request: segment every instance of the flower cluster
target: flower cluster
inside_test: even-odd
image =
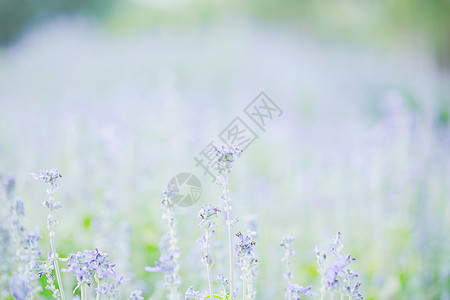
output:
[[[216,178],[216,183],[223,185],[223,191],[221,197],[224,201],[224,211],[226,215],[226,222],[228,237],[229,266],[230,294],[234,293],[233,284],[234,280],[233,271],[234,262],[233,255],[233,239],[232,226],[239,221],[237,218],[232,218],[231,214],[232,208],[228,185],[228,174],[231,173],[232,167],[236,156],[240,157],[242,151],[239,147],[228,144],[226,145],[222,145],[220,149],[214,145],[207,150],[216,155],[216,160],[214,168],[218,171],[218,175]]]
[[[58,170],[54,169],[51,169],[47,171],[42,170],[41,169],[39,174],[33,173],[31,173],[32,178],[36,180],[41,180],[45,182],[46,183],[51,183],[55,185],[57,185],[57,182],[60,177],[62,177]]]
[[[295,237],[288,235],[284,235],[282,239],[281,246],[285,251],[282,261],[286,269],[284,276],[288,282],[285,294],[285,299],[292,300],[299,300],[303,294],[316,296],[317,294],[310,292],[312,286],[305,287],[298,285],[300,284],[293,283],[293,275],[291,271],[291,257],[295,255],[295,249],[294,251],[293,246],[295,239]]]
[[[203,300],[207,297],[208,293],[207,292],[203,292],[195,291],[193,286],[190,286],[186,292],[185,295],[185,300]]]
[[[237,264],[240,268],[241,272],[241,276],[240,277],[243,281],[244,287],[244,296],[246,292],[247,294],[244,298],[251,299],[255,299],[256,293],[255,286],[254,282],[258,274],[258,268],[257,266],[258,260],[255,258],[254,251],[255,242],[252,237],[247,235],[245,238],[241,232],[238,232],[236,235],[240,240],[236,247],[237,251]]]
[[[40,265],[39,261],[41,252],[39,245],[40,236],[38,227],[31,231],[27,231],[23,221],[25,214],[24,202],[18,197],[13,197],[13,192],[15,184],[14,177],[7,175],[0,174],[0,202],[2,206],[9,208],[0,211],[0,255],[2,258],[0,264],[0,298],[7,298],[7,295],[11,295],[16,299],[32,299],[34,295],[42,290],[38,280],[38,273],[40,270]]]
[[[203,245],[202,254],[202,262],[206,266],[208,282],[210,298],[213,298],[212,284],[211,265],[213,264],[213,260],[209,252],[210,248],[210,240],[217,232],[213,229],[217,226],[213,219],[217,218],[220,211],[219,209],[210,204],[208,205],[204,204],[198,214],[200,221],[199,225],[204,231],[202,238],[197,241]]]
[[[323,296],[328,291],[332,292],[337,292],[342,295],[346,295],[352,299],[363,299],[363,297],[359,291],[360,284],[353,285],[353,279],[359,276],[358,274],[353,272],[347,267],[351,262],[355,260],[350,254],[346,255],[342,254],[343,246],[340,233],[339,232],[333,241],[333,245],[330,251],[334,258],[334,259],[327,267],[325,264],[327,257],[326,253],[321,251],[317,245],[316,250],[316,254],[319,271],[322,277],[321,285],[322,284],[321,292]]]
[[[236,146],[228,144],[220,146],[222,147],[220,148],[214,145],[208,150],[216,155],[216,159],[214,168],[218,171],[220,177],[225,176],[230,173],[231,173],[233,164],[236,156],[238,157],[242,154],[243,150]]]
[[[101,283],[95,290],[96,294],[98,295],[103,294],[111,298],[111,299],[115,299],[120,297],[119,288],[120,285],[127,283],[131,280],[127,279],[126,279],[122,276],[121,275],[117,281],[109,281]]]
[[[54,297],[57,298],[61,297],[64,300],[65,298],[59,267],[59,256],[56,250],[54,238],[55,238],[55,229],[58,222],[55,218],[54,211],[57,209],[62,207],[62,203],[55,199],[55,192],[58,187],[58,181],[62,176],[57,169],[52,169],[48,171],[41,170],[39,174],[32,173],[31,175],[33,179],[44,182],[48,184],[47,190],[48,198],[43,204],[48,208],[49,213],[47,219],[47,228],[49,233],[51,252],[49,255],[49,261],[45,262],[43,265],[47,279],[48,287],[52,292]],[[55,271],[59,289],[56,289],[53,283],[54,281],[52,270]],[[52,268],[47,264],[53,264]]]
[[[53,255],[52,257],[52,252],[48,252],[47,260],[43,262],[40,266],[41,270],[38,275],[41,277],[45,274],[45,275],[47,279],[47,284],[45,288],[51,291],[52,295],[55,299],[59,299],[61,297],[61,293],[59,289],[55,286],[54,281],[55,283],[55,276],[53,273],[55,269],[54,260]]]
[[[313,296],[317,296],[317,294],[315,293],[310,292],[310,291],[312,287],[311,286],[305,287],[301,286],[297,284],[288,284],[286,291],[286,299],[295,300],[300,300],[302,294]]]
[[[282,259],[282,263],[283,263],[286,269],[286,271],[283,276],[287,279],[289,285],[291,285],[293,278],[293,276],[291,270],[291,257],[295,255],[295,252],[293,248],[293,244],[295,240],[295,237],[288,235],[284,235],[282,239],[281,247],[285,250],[285,253]]]
[[[142,297],[142,291],[138,290],[134,290],[130,295],[129,298],[133,300],[144,300],[144,297]]]
[[[217,218],[219,209],[210,204],[208,205],[203,205],[201,209],[198,214],[200,221],[199,226],[204,229],[204,233],[202,237],[198,242],[203,245],[202,257],[202,261],[205,265],[210,266],[213,262],[209,252],[210,245],[209,242],[212,236],[214,236],[216,233],[214,229],[217,225],[212,219]]]
[[[220,285],[221,289],[221,295],[223,299],[226,296],[229,283],[228,279],[223,275],[225,274],[218,274],[216,278],[217,283]]]
[[[179,276],[174,276],[174,274],[177,270],[178,266],[177,265],[177,259],[180,254],[180,250],[170,250],[168,243],[168,235],[164,235],[159,244],[159,247],[161,251],[161,255],[159,261],[155,261],[155,267],[148,267],[150,266],[145,267],[146,272],[162,273],[169,277],[165,278],[165,283],[170,285],[174,284],[178,284],[179,280]]]
[[[95,250],[84,250],[83,252],[79,252],[75,254],[70,254],[68,258],[69,260],[67,266],[69,267],[61,270],[64,272],[72,272],[75,276],[77,280],[79,286],[85,284],[91,286],[94,275],[100,281],[106,278],[111,277],[116,277],[116,273],[114,269],[115,265],[110,263],[108,254],[100,252],[96,247]]]
[[[17,274],[16,272],[11,278],[9,288],[10,293],[14,298],[15,299],[27,299],[28,296],[30,291],[27,283],[28,281],[26,277],[22,274]]]

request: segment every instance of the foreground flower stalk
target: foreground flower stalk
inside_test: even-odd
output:
[[[52,263],[54,268],[59,289],[53,290],[53,297],[58,298],[65,299],[64,291],[61,278],[58,260],[59,260],[58,254],[57,254],[54,240],[55,236],[55,229],[58,222],[55,218],[54,214],[55,210],[62,207],[62,203],[55,199],[55,192],[58,187],[58,180],[62,176],[57,169],[52,169],[48,171],[41,170],[39,174],[31,174],[32,178],[36,180],[44,181],[44,183],[48,183],[47,191],[48,199],[42,203],[48,208],[49,212],[47,219],[47,227],[49,231],[49,235],[51,250],[51,254],[49,257]]]
[[[293,244],[295,240],[295,237],[288,235],[284,235],[282,239],[281,246],[285,251],[285,253],[282,259],[282,263],[284,264],[286,271],[284,274],[284,276],[288,282],[285,294],[285,300],[297,300],[301,299],[302,294],[313,296],[317,296],[317,294],[309,291],[313,288],[311,286],[305,287],[299,285],[293,282],[293,275],[291,269],[291,257],[295,255],[295,251],[293,247]]]
[[[233,253],[233,237],[232,226],[239,221],[237,218],[232,219],[231,213],[232,209],[228,186],[228,175],[231,171],[235,156],[240,157],[242,150],[236,146],[230,145],[223,145],[220,149],[216,146],[214,146],[209,150],[214,153],[217,159],[215,168],[218,172],[218,176],[216,178],[216,183],[223,185],[223,192],[221,196],[224,202],[224,210],[227,218],[226,222],[228,237],[229,265],[230,300],[234,298],[233,281],[233,268],[234,264]]]
[[[214,262],[209,252],[210,248],[210,240],[217,232],[213,229],[217,226],[215,222],[212,221],[212,219],[217,218],[219,209],[210,204],[208,205],[203,205],[201,209],[198,214],[200,221],[199,226],[204,229],[204,233],[202,237],[198,242],[202,244],[203,248],[202,253],[202,262],[206,265],[208,283],[210,299],[214,298],[213,297],[212,278],[211,271],[211,267]]]
[[[329,292],[332,298],[334,293],[338,293],[343,300],[346,295],[351,299],[364,299],[362,295],[359,291],[360,283],[353,284],[353,279],[359,276],[358,274],[353,272],[347,267],[351,262],[355,260],[350,254],[344,255],[342,251],[344,247],[341,240],[341,235],[339,232],[332,242],[332,247],[330,250],[330,255],[328,255],[318,247],[316,247],[316,254],[318,266],[318,270],[322,278],[321,281],[321,299],[324,299],[326,293]],[[334,257],[334,260],[327,265],[324,264],[329,256]]]
[[[248,235],[244,238],[243,234],[239,231],[236,235],[240,241],[236,246],[237,254],[237,264],[240,268],[241,272],[241,276],[240,277],[243,283],[243,299],[253,300],[256,296],[255,284],[255,280],[257,276],[257,267],[258,261],[255,257],[254,250],[255,242],[252,236]]]
[[[180,295],[177,289],[181,283],[179,272],[179,265],[178,261],[180,254],[177,244],[177,238],[175,229],[174,214],[174,201],[177,196],[173,184],[169,184],[168,189],[164,192],[164,196],[161,208],[163,212],[163,219],[167,219],[168,232],[161,240],[160,245],[161,255],[159,261],[155,263],[155,267],[145,267],[145,271],[152,272],[164,273],[164,287],[169,291],[168,299],[173,300],[180,300]]]

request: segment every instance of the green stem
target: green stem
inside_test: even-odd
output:
[[[95,272],[94,278],[97,284],[98,289],[100,289],[100,282],[99,282],[97,274]],[[96,300],[99,300],[100,298],[100,294],[96,292]]]
[[[55,270],[57,281],[61,296],[61,299],[63,300],[65,299],[63,287],[60,272],[59,267],[58,258],[55,247],[54,238],[54,234],[50,233],[50,241],[52,254],[53,262]]]
[[[83,283],[80,287],[81,300],[85,300],[86,299],[85,294],[85,290],[84,285]]]
[[[210,299],[213,299],[212,281],[211,270],[211,269],[209,265],[206,265],[207,270],[208,282],[210,297]]]
[[[245,300],[246,290],[245,280],[243,280],[243,300]]]

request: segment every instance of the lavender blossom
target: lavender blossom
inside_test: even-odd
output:
[[[14,183],[13,177],[0,173],[0,206],[2,209],[0,209],[0,258],[0,298],[2,299],[8,297],[10,293],[9,289],[11,277],[11,272],[13,261],[13,239],[11,231],[10,233],[11,224],[7,222],[9,213],[8,209],[3,209],[4,208],[10,208],[10,197],[13,189]]]
[[[127,283],[131,280],[125,278],[121,275],[117,281],[109,281],[101,283],[95,290],[96,294],[98,295],[103,294],[110,297],[110,299],[115,299],[120,297],[120,293],[119,286],[123,284]]]
[[[133,300],[144,300],[144,297],[140,296],[142,295],[142,291],[140,290],[135,290],[130,294],[129,298]]]
[[[316,296],[317,294],[310,292],[312,286],[305,287],[298,285],[300,284],[293,283],[293,275],[291,269],[291,257],[295,255],[295,249],[294,251],[293,246],[295,239],[295,237],[288,235],[284,235],[282,239],[281,247],[286,251],[282,259],[282,263],[283,263],[286,269],[284,276],[288,282],[285,293],[285,299],[290,300],[297,300],[301,299],[301,295],[303,294]]]
[[[54,286],[55,277],[53,273],[55,268],[55,264],[53,263],[54,259],[52,256],[52,252],[48,252],[48,259],[41,264],[41,270],[39,273],[39,277],[43,277],[41,276],[45,274],[47,280],[47,284],[45,288],[51,291],[52,295],[55,299],[59,299],[61,297],[60,290],[56,288],[55,284]]]
[[[231,173],[233,164],[236,156],[239,158],[243,151],[239,147],[229,144],[221,145],[221,149],[214,145],[208,150],[214,153],[216,157],[216,163],[214,167],[218,172],[220,177],[221,174],[224,178],[227,174]],[[222,180],[219,177],[218,180]]]
[[[2,258],[0,261],[0,298],[6,298],[9,293],[9,289],[10,277],[9,273],[11,266],[12,260],[12,256],[10,253],[11,246],[10,248],[11,240],[10,233],[6,224],[0,224],[0,254]]]
[[[20,274],[15,274],[11,277],[9,289],[10,289],[10,294],[17,300],[26,300],[29,293],[29,290],[27,284],[27,279],[24,275]]]
[[[85,250],[76,254],[70,254],[68,258],[68,268],[62,270],[62,272],[72,272],[75,276],[77,280],[78,284],[77,288],[83,285],[91,286],[94,275],[100,281],[106,278],[116,277],[116,273],[114,269],[115,265],[110,263],[108,254],[100,252],[96,247],[95,250]]]
[[[49,257],[54,266],[54,270],[56,274],[56,278],[58,283],[59,292],[56,292],[54,285],[48,285],[52,290],[54,297],[59,297],[63,300],[65,299],[63,287],[59,267],[59,256],[56,251],[54,239],[55,235],[55,229],[58,222],[55,218],[54,213],[55,210],[62,207],[62,203],[55,199],[55,192],[58,187],[58,181],[62,176],[57,169],[52,169],[48,171],[41,170],[39,174],[32,173],[31,175],[33,179],[43,181],[44,183],[48,183],[47,191],[48,199],[42,203],[48,208],[49,212],[47,219],[47,227],[49,231],[50,242],[51,248],[51,254]],[[45,274],[49,275],[48,271],[51,270],[47,265]],[[48,277],[46,278],[51,281]]]
[[[11,206],[9,219],[10,227],[10,234],[12,241],[12,245],[15,250],[15,256],[14,261],[17,267],[15,278],[21,278],[25,286],[25,298],[30,299],[34,298],[35,294],[41,291],[41,286],[37,280],[40,269],[39,259],[41,252],[39,245],[40,235],[37,227],[33,231],[27,232],[22,220],[25,214],[25,211],[23,201],[17,197],[13,199]],[[12,285],[17,287],[20,285]]]
[[[353,279],[359,276],[358,274],[353,272],[347,267],[351,262],[355,260],[350,254],[344,255],[342,252],[344,246],[341,241],[341,235],[339,232],[333,241],[333,245],[330,252],[334,259],[329,265],[325,265],[325,262],[328,257],[326,253],[321,251],[319,247],[316,247],[316,254],[319,272],[322,278],[321,283],[321,299],[323,299],[326,292],[334,293],[335,292],[339,293],[341,297],[346,296],[350,297],[352,299],[363,299],[363,297],[359,291],[360,283],[353,285]]]
[[[216,178],[216,183],[223,185],[223,192],[221,197],[224,201],[224,209],[227,218],[226,222],[228,234],[229,267],[230,293],[231,298],[233,298],[233,240],[232,225],[239,221],[237,218],[232,218],[231,214],[232,208],[231,201],[229,193],[228,184],[228,174],[231,173],[233,164],[236,156],[240,157],[242,151],[239,147],[228,144],[229,145],[222,145],[220,149],[215,145],[210,148],[209,151],[214,153],[216,157],[216,162],[214,168],[217,170],[218,174]]]
[[[26,265],[19,269],[27,278],[27,283],[29,292],[27,296],[31,300],[34,296],[34,295],[41,291],[42,287],[38,281],[38,273],[40,272],[41,268],[39,261],[40,261],[41,250],[39,246],[39,242],[41,238],[38,227],[35,227],[34,230],[25,233],[23,244],[24,246],[23,250],[23,254],[25,258]]]
[[[221,286],[221,293],[220,295],[222,298],[226,298],[228,286],[229,286],[229,282],[227,278],[223,275],[225,274],[218,274],[216,278],[217,283]]]
[[[214,228],[217,226],[215,222],[212,221],[212,219],[217,218],[219,209],[210,204],[208,205],[204,204],[198,214],[200,221],[199,226],[204,229],[204,233],[202,237],[198,242],[202,244],[203,248],[202,253],[202,261],[206,266],[208,282],[209,293],[211,300],[213,296],[212,282],[211,267],[213,263],[213,260],[209,252],[210,248],[210,238],[216,234]]]
[[[205,300],[208,294],[207,292],[203,292],[195,291],[193,286],[190,286],[186,292],[185,295],[185,300]]]
[[[287,299],[296,300],[300,300],[302,294],[313,296],[317,296],[317,294],[315,293],[310,292],[310,291],[312,287],[311,286],[305,287],[301,286],[297,284],[288,284],[286,291]]]
[[[235,235],[239,237],[240,241],[236,248],[238,252],[237,255],[237,264],[240,268],[241,272],[241,276],[240,277],[243,282],[243,287],[244,299],[255,299],[256,295],[255,283],[254,282],[258,274],[258,268],[257,266],[258,260],[255,258],[254,251],[255,242],[252,237],[247,235],[245,239],[242,233],[239,232]]]
[[[177,196],[173,184],[169,184],[168,189],[163,194],[164,196],[161,208],[163,212],[162,218],[167,220],[168,231],[166,235],[161,239],[160,246],[161,255],[159,261],[155,263],[155,267],[145,267],[145,270],[149,272],[156,272],[164,274],[164,286],[168,291],[168,298],[171,300],[179,300],[180,298],[178,288],[181,283],[179,272],[179,266],[178,261],[180,254],[177,244],[177,240],[174,221],[174,200]]]
[[[291,257],[295,255],[295,252],[293,248],[293,244],[295,240],[295,237],[288,235],[284,235],[282,239],[281,247],[285,249],[285,253],[282,259],[282,263],[283,263],[286,269],[284,276],[287,280],[288,281],[288,285],[291,285],[293,281],[293,277],[291,269]]]

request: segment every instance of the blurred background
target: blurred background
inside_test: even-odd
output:
[[[276,1],[137,0],[133,1],[83,0],[0,0],[0,170],[16,177],[16,194],[24,199],[27,227],[40,226],[43,254],[49,251],[46,229],[45,186],[32,180],[28,173],[57,167],[63,175],[57,195],[65,207],[57,212],[56,246],[61,255],[96,247],[110,254],[121,272],[132,280],[123,293],[140,287],[148,299],[163,299],[161,275],[143,271],[159,257],[158,241],[167,229],[160,212],[161,194],[171,177],[184,171],[196,174],[202,183],[203,195],[197,204],[176,211],[181,257],[182,293],[191,285],[207,289],[200,251],[197,212],[205,202],[221,207],[220,190],[193,160],[210,141],[220,142],[218,135],[238,116],[245,119],[244,109],[262,90],[283,110],[282,116],[273,119],[264,131],[247,120],[258,137],[235,164],[230,184],[234,213],[240,220],[235,229],[245,231],[249,225],[258,229],[257,248],[260,263],[257,299],[281,299],[284,287],[280,240],[285,233],[297,236],[294,278],[302,285],[312,285],[316,293],[321,287],[313,248],[318,244],[325,248],[339,230],[343,236],[344,250],[357,258],[351,268],[360,274],[361,290],[367,299],[450,299],[450,127],[450,17],[449,0],[311,1],[298,0]],[[221,225],[213,245],[217,262],[212,273],[225,272],[223,244],[225,227]],[[75,286],[74,280],[64,273],[65,286]],[[42,298],[51,298],[50,293],[42,292]]]

